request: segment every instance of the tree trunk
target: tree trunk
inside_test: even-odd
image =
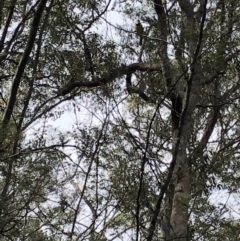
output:
[[[185,241],[187,236],[188,216],[188,211],[190,196],[190,181],[188,165],[186,152],[187,146],[187,136],[182,136],[180,143],[175,169],[173,177],[173,187],[174,185],[173,198],[172,207],[170,219],[170,232],[169,239],[173,239],[177,241]],[[188,123],[185,124],[188,126]]]
[[[185,103],[182,109],[182,115],[185,109],[187,115],[180,117],[184,120],[179,120],[181,126],[177,128],[173,129],[173,153],[175,153],[176,148],[178,148],[175,167],[172,179],[172,187],[168,187],[173,189],[172,194],[172,198],[168,197],[169,201],[172,199],[171,209],[170,216],[166,218],[170,220],[169,225],[169,234],[165,236],[166,240],[187,241],[188,239],[187,229],[188,227],[188,212],[190,197],[190,179],[188,157],[187,159],[188,140],[190,139],[193,123],[192,115],[195,109],[196,104],[198,99],[201,92],[198,85],[194,84],[189,91],[191,92],[189,100],[184,101]],[[198,83],[201,79],[200,73],[195,73],[193,79],[193,83]],[[180,141],[179,145],[177,144],[179,136],[180,129],[182,130],[181,132]],[[186,93],[187,96],[188,89]]]

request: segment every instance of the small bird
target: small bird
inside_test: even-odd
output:
[[[135,26],[137,35],[141,36],[140,37],[139,45],[142,45],[143,36],[142,36],[144,32],[144,30],[142,25],[140,21],[138,19],[138,21]]]

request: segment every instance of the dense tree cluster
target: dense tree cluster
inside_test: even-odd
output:
[[[236,0],[122,0],[97,1],[93,0],[0,0],[0,194],[0,240],[33,241],[87,240],[92,241],[145,240],[149,241],[166,240],[186,241],[190,240],[225,241],[239,240],[240,236],[239,184],[240,172],[239,152],[240,134],[239,102],[240,96],[240,33],[240,2]],[[135,25],[140,20],[144,30],[143,34],[136,34]]]

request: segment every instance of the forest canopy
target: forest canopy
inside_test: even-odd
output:
[[[240,33],[240,2],[236,0],[109,0],[105,1],[87,0],[0,0],[0,155],[0,240],[37,241],[84,240],[95,241],[144,240],[148,241],[167,240],[184,241],[195,240],[218,241],[231,241],[240,239],[239,181],[240,177],[239,147],[240,139],[240,112],[239,108],[240,90]]]

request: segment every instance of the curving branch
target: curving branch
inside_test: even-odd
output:
[[[146,71],[150,72],[157,71],[161,71],[161,67],[160,65],[156,65],[143,63],[134,63],[128,66],[124,66],[118,67],[112,70],[108,75],[101,77],[93,76],[91,80],[92,81],[81,80],[83,81],[72,78],[67,85],[58,91],[57,95],[60,96],[64,96],[68,94],[74,89],[77,87],[83,87],[92,88],[104,85],[105,84],[110,83],[116,79],[121,77],[124,75],[138,71]]]

